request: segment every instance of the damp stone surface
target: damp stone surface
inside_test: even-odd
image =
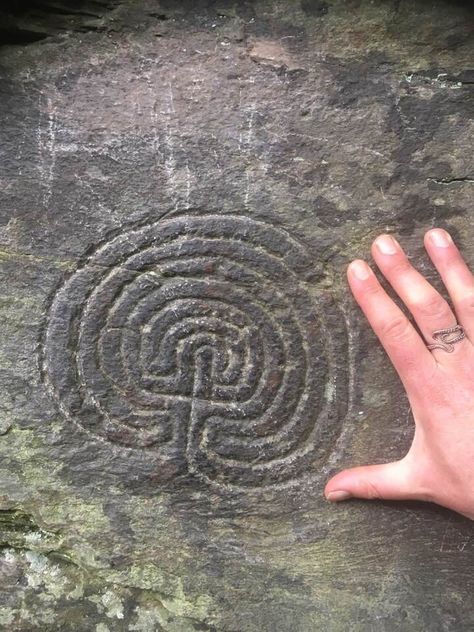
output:
[[[473,267],[473,9],[463,2],[302,0],[223,1],[87,0],[80,2],[5,3],[0,15],[0,630],[27,632],[267,632],[468,631],[474,628],[474,531],[470,520],[425,503],[356,502],[330,506],[321,495],[327,478],[341,467],[402,458],[413,434],[410,408],[395,372],[348,293],[344,270],[351,259],[368,256],[373,237],[385,230],[398,236],[419,269],[440,287],[421,245],[424,231],[434,225],[449,229]]]

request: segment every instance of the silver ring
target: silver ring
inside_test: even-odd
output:
[[[437,330],[433,332],[432,337],[435,342],[436,343],[427,345],[427,348],[430,350],[439,348],[451,354],[454,350],[454,344],[465,338],[465,332],[463,327],[459,325],[456,325],[449,328]]]

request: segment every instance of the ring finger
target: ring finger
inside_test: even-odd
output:
[[[470,340],[474,340],[474,277],[465,262],[449,234],[441,229],[434,229],[425,234],[425,246],[449,293],[459,320]]]
[[[451,308],[447,302],[419,272],[411,265],[402,249],[396,240],[389,235],[382,235],[375,240],[372,249],[373,256],[381,271],[413,315],[420,330],[428,344],[432,344],[436,342],[433,338],[433,333],[438,330],[449,328],[456,324],[456,318]],[[441,350],[435,350],[436,354],[445,352]]]

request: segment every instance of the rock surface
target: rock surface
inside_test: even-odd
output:
[[[253,632],[473,630],[473,523],[447,511],[422,503],[353,502],[330,507],[321,495],[329,474],[346,465],[389,460],[403,455],[413,434],[409,408],[398,378],[348,294],[343,273],[350,258],[367,255],[372,238],[384,229],[397,234],[421,270],[438,283],[421,246],[421,234],[433,224],[448,227],[474,266],[472,118],[474,110],[472,8],[459,2],[330,0],[240,2],[120,0],[105,2],[38,2],[3,8],[0,56],[0,313],[0,629],[26,631],[184,631]]]

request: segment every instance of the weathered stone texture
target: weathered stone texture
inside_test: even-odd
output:
[[[106,2],[37,2],[4,9],[0,22],[0,321],[0,629],[12,631],[263,632],[473,630],[473,523],[449,512],[423,503],[351,503],[330,507],[322,497],[322,487],[333,470],[352,464],[402,457],[412,435],[409,407],[398,378],[348,294],[343,270],[352,257],[367,256],[372,238],[384,229],[398,234],[422,272],[438,283],[421,247],[422,232],[434,224],[448,227],[474,266],[473,189],[473,12],[467,3],[446,2],[277,0],[236,2],[121,0]]]

